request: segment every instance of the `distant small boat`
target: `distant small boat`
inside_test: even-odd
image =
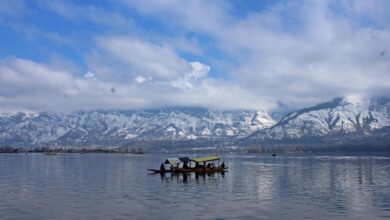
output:
[[[275,157],[276,155],[276,153],[274,151],[272,154],[272,157]]]

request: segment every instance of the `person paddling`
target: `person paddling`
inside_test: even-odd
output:
[[[160,168],[161,171],[165,171],[165,167],[163,163],[161,163]]]

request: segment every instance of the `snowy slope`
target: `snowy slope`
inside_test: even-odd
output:
[[[330,135],[356,133],[368,134],[375,130],[390,126],[390,100],[386,98],[364,98],[360,99],[352,98],[337,98],[330,102],[325,103],[309,108],[302,109],[288,114],[281,119],[276,125],[270,128],[259,131],[249,137],[251,138],[262,139],[266,138],[276,140],[305,138],[310,137],[320,137]]]
[[[217,111],[198,108],[166,108],[168,109],[135,111],[97,111],[66,113],[45,112],[39,113],[16,113],[10,114],[4,113],[0,114],[0,145],[12,145],[27,146],[44,144],[48,143],[53,144],[77,146],[91,146],[95,145],[104,146],[117,146],[129,141],[140,140],[188,140],[221,138],[244,137],[258,130],[273,126],[275,122],[266,112],[262,111],[243,110],[241,111]]]
[[[229,111],[219,111],[200,108],[171,108],[151,110],[124,111],[106,110],[66,113],[55,112],[27,113],[0,113],[0,146],[8,145],[15,146],[40,146],[45,144],[65,146],[122,146],[129,143],[152,142],[157,143],[164,141],[170,143],[174,141],[207,145],[212,143],[249,144],[260,141],[266,141],[266,143],[279,142],[307,139],[318,141],[320,137],[334,143],[334,140],[350,142],[351,138],[356,140],[360,137],[369,138],[374,137],[388,137],[390,122],[390,100],[386,98],[357,99],[353,98],[337,98],[330,102],[288,113],[277,123],[264,111],[245,110]],[[239,143],[234,141],[239,139]]]

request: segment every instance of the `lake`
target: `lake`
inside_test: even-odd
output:
[[[281,155],[274,157],[267,155],[221,155],[229,170],[223,174],[199,175],[192,174],[188,175],[176,174],[154,175],[147,173],[146,168],[158,168],[163,160],[174,155],[91,154],[63,154],[52,156],[38,154],[0,154],[0,219],[306,219],[390,219],[390,157],[380,156],[357,156]]]

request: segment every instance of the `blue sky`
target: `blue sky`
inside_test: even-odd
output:
[[[171,106],[195,106],[225,109],[258,109],[270,111],[278,109],[278,102],[295,109],[325,101],[338,96],[388,96],[390,89],[390,19],[387,13],[390,9],[390,2],[385,0],[364,1],[360,0],[271,1],[173,0],[144,1],[122,0],[93,1],[51,0],[11,1],[0,0],[0,109],[7,111],[33,110],[68,111],[85,109],[108,108],[132,109]]]

